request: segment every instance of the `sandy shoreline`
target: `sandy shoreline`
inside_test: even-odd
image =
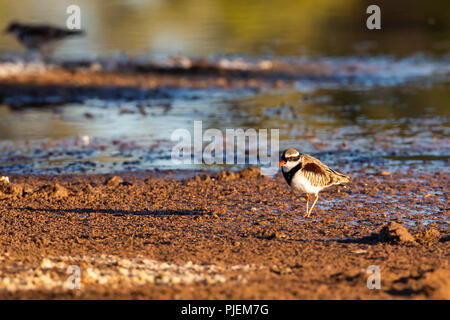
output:
[[[450,285],[448,218],[448,179],[444,173],[416,174],[412,180],[410,174],[396,173],[389,175],[357,175],[350,190],[332,190],[323,193],[310,219],[301,219],[304,208],[303,198],[288,189],[282,178],[257,177],[257,171],[246,171],[242,174],[199,174],[192,178],[183,178],[163,173],[123,173],[112,179],[112,175],[10,176],[11,184],[2,184],[0,216],[0,298],[101,298],[201,299],[449,299]],[[411,237],[398,238],[404,242],[380,237],[380,232],[392,220],[407,228]],[[368,290],[366,283],[368,277],[367,268],[373,264],[381,269],[381,290]],[[78,266],[81,273],[81,290],[67,288],[68,266]]]

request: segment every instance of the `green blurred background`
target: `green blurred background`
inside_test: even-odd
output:
[[[303,1],[287,0],[271,1],[255,0],[94,0],[0,0],[0,28],[3,29],[13,19],[28,22],[44,22],[64,26],[67,17],[66,8],[73,3],[81,7],[82,27],[87,30],[87,37],[67,41],[58,49],[58,55],[68,57],[111,55],[122,53],[129,55],[162,55],[185,54],[189,56],[202,57],[218,54],[237,54],[262,57],[295,56],[391,55],[402,57],[419,52],[439,56],[448,53],[449,43],[450,1],[407,1],[307,0]],[[371,3],[381,6],[382,31],[371,31],[366,28],[366,9]],[[17,41],[3,34],[0,38],[0,53],[22,50]]]

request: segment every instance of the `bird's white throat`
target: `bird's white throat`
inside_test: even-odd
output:
[[[283,171],[285,172],[289,172],[289,171],[300,163],[300,160],[296,161],[287,161],[283,167],[282,168]]]

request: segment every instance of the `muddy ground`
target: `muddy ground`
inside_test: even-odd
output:
[[[260,177],[257,170],[248,169],[241,173],[193,173],[187,178],[177,173],[146,172],[111,175],[67,175],[53,176],[15,175],[9,177],[10,181],[0,183],[0,298],[49,298],[214,299],[450,299],[448,176],[441,172],[426,174],[416,172],[367,174],[363,171],[355,173],[350,189],[331,189],[323,193],[311,217],[304,220],[304,198],[288,188],[282,177]],[[369,290],[367,284],[369,266],[380,267],[381,288]],[[80,270],[79,279],[73,271]]]

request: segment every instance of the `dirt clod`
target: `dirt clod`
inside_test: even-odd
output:
[[[1,181],[3,182],[0,182],[0,194],[9,195],[21,195],[23,190],[23,189],[20,185],[14,184],[5,181]]]
[[[433,228],[429,228],[424,232],[417,234],[416,237],[417,241],[422,244],[430,244],[438,242],[440,240],[441,236],[440,232]]]
[[[67,189],[56,182],[55,184],[51,184],[45,185],[39,190],[40,192],[48,197],[59,198],[67,197],[69,193]]]
[[[261,229],[256,232],[256,236],[257,238],[271,240],[277,238],[278,235],[277,232],[267,229]]]
[[[290,267],[280,266],[275,265],[271,267],[270,270],[271,271],[274,273],[281,275],[291,274],[292,273],[292,269]]]
[[[123,179],[121,177],[117,176],[112,176],[105,181],[105,185],[113,187],[117,186],[122,183],[123,183]]]
[[[250,166],[251,167],[247,167],[238,173],[233,172],[231,171],[223,170],[219,172],[216,176],[216,179],[220,181],[229,181],[237,179],[247,179],[263,177],[259,168]]]
[[[387,226],[383,227],[379,233],[380,241],[385,242],[398,244],[415,243],[415,239],[409,232],[406,228],[395,222],[390,222]]]
[[[220,181],[229,181],[237,179],[239,176],[239,175],[235,173],[230,171],[222,170],[216,175],[216,179]]]
[[[239,175],[240,177],[245,179],[254,178],[263,177],[259,168],[254,167],[250,166],[242,170]]]

